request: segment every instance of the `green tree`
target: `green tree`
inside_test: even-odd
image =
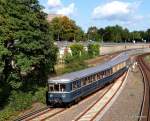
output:
[[[121,37],[123,42],[128,41],[129,41],[129,31],[126,27],[125,29],[123,29],[121,33]]]
[[[100,53],[100,45],[96,43],[92,43],[88,45],[88,53],[90,57],[98,56]]]
[[[76,25],[75,21],[72,20],[65,16],[61,17],[57,17],[53,19],[50,23],[51,31],[52,31],[54,40],[61,40],[74,41],[72,40],[81,41],[84,37],[84,33],[82,29],[78,26]]]
[[[23,82],[33,80],[37,81],[46,79],[46,75],[52,70],[56,61],[56,58],[57,48],[54,46],[50,31],[49,23],[45,20],[47,15],[42,11],[43,8],[38,4],[40,3],[36,0],[1,0],[0,3],[0,71],[4,77],[3,81],[9,85],[12,89],[19,89],[23,84]]]
[[[84,52],[85,50],[84,51],[84,46],[81,44],[76,44],[78,43],[70,45],[71,50],[72,54],[72,56],[76,56],[77,57],[81,56]]]
[[[97,41],[97,42],[101,40],[100,34],[98,34],[98,28],[94,26],[93,27],[89,27],[87,34],[89,40]]]
[[[147,41],[150,42],[150,29],[147,29],[146,34]]]
[[[142,39],[140,32],[136,31],[134,31],[130,33],[130,36],[131,40],[141,41]]]
[[[105,42],[106,41],[113,42],[121,42],[122,40],[122,36],[121,35],[123,30],[121,26],[117,25],[115,26],[109,26],[105,28],[106,34],[104,37]]]

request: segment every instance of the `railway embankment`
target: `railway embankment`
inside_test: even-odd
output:
[[[120,94],[117,99],[107,112],[104,114],[101,120],[102,121],[138,121],[139,117],[139,114],[142,102],[143,96],[144,87],[142,79],[143,79],[140,71],[138,67],[136,65],[135,69],[134,69],[131,71],[130,72],[127,79],[127,82],[124,88]]]

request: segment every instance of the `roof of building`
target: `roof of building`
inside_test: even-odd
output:
[[[52,14],[48,14],[47,18],[48,22],[50,22],[56,17],[61,17],[65,15],[60,14],[56,14],[50,13]]]

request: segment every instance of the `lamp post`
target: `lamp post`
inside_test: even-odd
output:
[[[63,27],[62,25],[60,29],[58,32],[57,40],[60,41],[60,32],[62,31]]]
[[[104,36],[109,32],[106,32],[102,34],[102,42],[101,42],[103,45]]]

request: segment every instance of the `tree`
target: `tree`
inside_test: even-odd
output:
[[[71,41],[75,40],[79,41],[83,40],[81,39],[84,38],[84,33],[82,29],[78,26],[76,25],[75,21],[72,20],[65,16],[61,17],[57,17],[53,19],[50,23],[51,31],[52,31],[54,40],[64,40]]]
[[[146,33],[147,37],[146,37],[148,42],[150,42],[150,29],[147,29]]]
[[[98,41],[100,41],[100,35],[98,33],[98,28],[94,26],[93,27],[89,27],[87,34],[89,40]]]
[[[142,39],[142,38],[139,32],[138,31],[134,31],[130,33],[130,36],[131,40],[141,41]]]
[[[43,80],[47,78],[47,74],[54,68],[54,64],[56,63],[56,58],[57,48],[54,46],[50,31],[49,23],[45,20],[47,15],[43,12],[42,13],[42,8],[39,4],[37,0],[1,0],[0,3],[0,71],[4,77],[3,81],[9,85],[11,89],[18,89],[22,87],[23,83],[24,83],[28,80],[29,81],[34,80],[38,82],[38,80]]]
[[[128,29],[125,28],[124,30],[121,26],[117,25],[115,26],[109,26],[105,28],[105,33],[106,33],[104,37],[104,41],[115,42],[123,42],[129,38],[129,33]]]
[[[92,43],[88,45],[88,53],[90,57],[98,56],[100,53],[100,45],[95,43]]]
[[[125,29],[123,29],[121,33],[122,41],[124,42],[125,41],[129,41],[129,31],[126,27]]]
[[[74,44],[70,45],[70,46],[72,54],[72,56],[74,56],[78,57],[82,55],[84,51],[84,46],[81,44]]]

